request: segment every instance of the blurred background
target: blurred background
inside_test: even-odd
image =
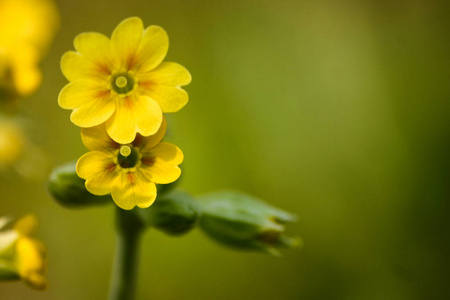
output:
[[[146,25],[157,24],[167,29],[171,43],[167,60],[178,62],[187,67],[193,76],[193,81],[186,89],[190,96],[190,103],[179,112],[169,116],[170,138],[185,154],[182,187],[196,195],[227,188],[238,189],[255,195],[276,206],[297,214],[300,221],[288,227],[287,234],[304,238],[304,249],[285,252],[281,258],[260,254],[238,252],[221,247],[196,230],[179,239],[151,230],[144,236],[137,299],[194,299],[198,300],[279,299],[346,299],[449,299],[450,239],[449,203],[450,181],[450,50],[448,6],[446,1],[348,1],[304,0],[257,1],[157,0],[151,1],[85,0],[71,1],[56,1],[61,17],[60,29],[42,64],[43,82],[38,91],[22,102],[21,107],[33,120],[31,137],[47,157],[48,165],[41,179],[30,181],[17,176],[3,176],[1,183],[0,215],[21,216],[32,211],[40,218],[39,238],[46,243],[49,253],[49,291],[36,292],[19,283],[0,283],[1,300],[41,299],[88,300],[106,299],[114,249],[113,206],[75,210],[59,207],[47,194],[44,182],[52,167],[76,159],[86,152],[79,135],[79,129],[68,121],[70,113],[57,106],[57,94],[67,82],[60,71],[59,60],[64,52],[73,49],[73,38],[80,32],[95,31],[109,35],[121,20],[130,16],[140,16]]]

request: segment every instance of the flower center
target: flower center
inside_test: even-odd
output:
[[[120,150],[120,154],[124,157],[128,157],[131,153],[132,152],[130,147],[128,146],[121,146]]]
[[[111,84],[112,88],[119,94],[126,94],[133,90],[135,83],[134,79],[127,73],[120,73],[113,76]]]
[[[124,88],[127,84],[128,83],[127,79],[123,76],[118,76],[120,77],[116,78],[115,83],[118,88]]]
[[[119,150],[119,151],[117,159],[118,164],[123,168],[134,168],[140,159],[140,156],[138,150],[131,145],[122,145]]]

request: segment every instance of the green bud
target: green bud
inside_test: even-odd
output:
[[[284,224],[288,222],[292,222],[296,221],[296,216],[271,206],[249,195],[240,192],[230,191],[222,191],[198,197],[198,204],[201,210],[200,228],[209,236],[222,244],[243,250],[262,251],[274,255],[280,255],[278,248],[294,248],[300,245],[300,238],[290,238],[283,233],[285,229]]]
[[[99,196],[94,195],[87,191],[85,187],[85,180],[78,177],[76,170],[76,162],[69,162],[54,169],[51,174],[48,181],[47,186],[49,192],[57,202],[63,206],[71,208],[80,208],[88,206],[101,205],[113,202],[109,195]]]
[[[15,269],[9,264],[8,263],[0,262],[0,281],[12,281],[18,280],[21,278],[20,277]]]
[[[198,208],[193,198],[185,192],[176,190],[166,194],[160,195],[151,207],[144,209],[139,209],[138,211],[142,219],[143,219],[147,226],[151,226],[171,235],[180,235],[186,233],[195,226],[199,216]]]
[[[0,217],[0,281],[18,280],[20,277],[18,274],[17,269],[14,265],[14,246],[20,236],[12,230],[11,221],[10,217]]]

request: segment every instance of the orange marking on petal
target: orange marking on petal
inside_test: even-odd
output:
[[[138,133],[137,133],[134,141],[132,142],[133,146],[139,146],[141,143],[143,139],[142,135],[141,135]]]
[[[110,147],[114,149],[119,149],[120,147],[120,145],[111,139],[110,142]]]
[[[104,64],[99,64],[97,65],[98,69],[99,72],[109,74],[110,72],[108,65]]]
[[[98,91],[96,96],[98,97],[96,98],[104,98],[110,95],[110,91],[108,90],[101,90],[103,91]]]
[[[131,98],[132,97],[126,97],[125,99],[125,103],[124,103],[128,108],[132,108],[133,106],[133,102]]]
[[[150,166],[154,164],[155,162],[155,157],[143,157],[142,160],[142,164],[147,165],[145,166]]]
[[[112,172],[116,169],[116,165],[113,163],[111,164],[110,164],[106,167],[106,171],[111,173]]]
[[[150,88],[153,84],[153,82],[151,81],[147,81],[143,82],[139,82],[139,86],[145,88]]]
[[[128,70],[134,69],[132,68],[135,67],[137,62],[137,59],[135,54],[128,56],[127,62]]]
[[[127,176],[127,180],[132,184],[134,184],[136,180],[135,181],[135,177],[133,173],[128,173]]]

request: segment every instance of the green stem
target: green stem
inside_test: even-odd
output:
[[[140,243],[140,238],[144,228],[144,225],[134,211],[126,211],[117,207],[116,222],[117,239],[116,246],[116,250],[112,275],[111,282],[109,300],[130,300],[134,299],[135,292],[138,255]]]

